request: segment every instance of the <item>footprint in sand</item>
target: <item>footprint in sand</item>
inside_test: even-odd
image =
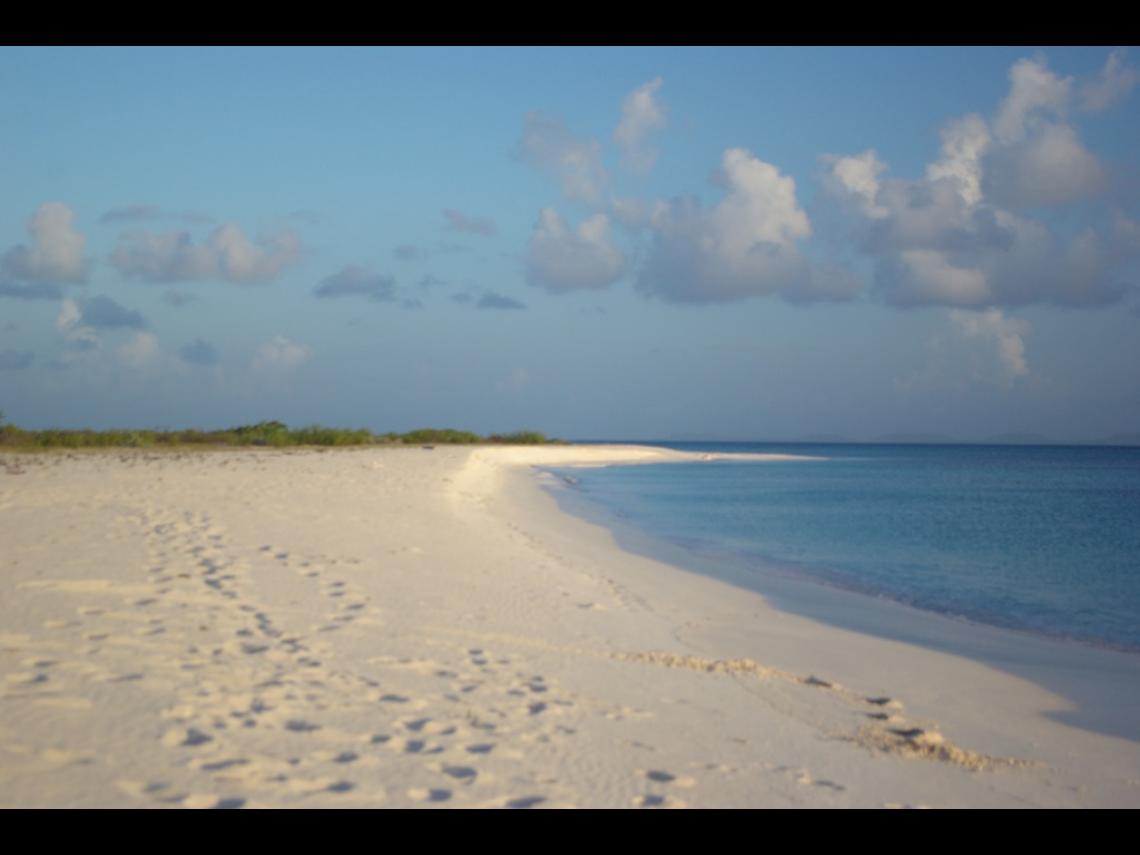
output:
[[[668,771],[659,769],[654,769],[650,770],[639,770],[637,773],[648,781],[659,784],[671,785],[675,787],[690,788],[696,786],[696,779],[686,776],[680,777]]]
[[[645,794],[633,798],[632,803],[635,807],[642,808],[683,808],[688,806],[685,802],[674,798],[656,794]]]
[[[196,747],[212,741],[213,737],[206,733],[195,728],[190,728],[185,730],[178,729],[167,732],[161,740],[166,747]]]
[[[463,766],[443,766],[441,770],[443,774],[455,779],[466,783],[470,783],[474,781],[478,774],[477,770],[471,767]]]
[[[510,800],[505,803],[505,807],[509,809],[530,809],[546,801],[546,798],[541,796],[528,796]]]
[[[423,801],[436,803],[448,801],[453,794],[450,790],[438,788],[429,789],[425,788],[414,788],[407,791],[408,798],[418,801]]]

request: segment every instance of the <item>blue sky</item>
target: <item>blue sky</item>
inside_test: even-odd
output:
[[[1136,59],[1111,48],[923,49],[6,49],[0,51],[0,106],[7,125],[0,167],[0,406],[9,420],[28,427],[223,426],[268,418],[395,430],[438,424],[490,431],[529,427],[568,437],[870,438],[893,433],[938,433],[966,440],[1019,431],[1078,441],[1140,431],[1140,161]]]

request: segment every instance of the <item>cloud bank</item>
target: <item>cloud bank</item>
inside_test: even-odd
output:
[[[1104,305],[1120,299],[1124,289],[1116,271],[1135,251],[1128,236],[1130,220],[1117,212],[1108,231],[1087,226],[1068,232],[1053,231],[1038,211],[1093,202],[1106,191],[1109,170],[1084,146],[1068,117],[1076,106],[1101,109],[1119,100],[1136,82],[1135,72],[1124,65],[1120,54],[1112,54],[1099,78],[1080,90],[1073,79],[1058,77],[1041,60],[1023,59],[1010,68],[1010,88],[991,120],[974,113],[951,121],[943,128],[941,154],[918,179],[893,178],[875,151],[823,158],[825,196],[843,212],[849,232],[859,250],[874,262],[876,286],[888,302],[902,306],[936,305],[978,309],[1021,306],[1038,303],[1075,307]]]
[[[299,236],[289,228],[256,240],[249,239],[235,223],[226,223],[211,232],[205,241],[196,244],[188,232],[158,234],[140,231],[123,234],[111,256],[111,262],[125,277],[157,284],[191,281],[216,280],[242,284],[268,282],[302,259],[302,246]]]

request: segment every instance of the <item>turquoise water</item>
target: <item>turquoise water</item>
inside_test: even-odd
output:
[[[789,453],[824,457],[813,461],[684,463],[561,470],[574,481],[574,490],[652,536],[664,539],[709,559],[700,566],[715,567],[720,558],[757,575],[787,571],[842,588],[895,599],[922,609],[1047,635],[1140,652],[1140,448],[1071,447],[826,445],[741,443],[655,443],[685,450]]]

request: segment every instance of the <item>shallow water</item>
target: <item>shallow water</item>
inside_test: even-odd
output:
[[[573,479],[575,492],[650,535],[693,551],[706,571],[720,566],[757,574],[786,572],[838,587],[893,599],[927,610],[989,624],[1134,651],[1140,650],[1140,449],[1094,447],[920,446],[726,443],[656,443],[685,450],[785,453],[818,456],[824,460],[637,465],[563,471]]]

